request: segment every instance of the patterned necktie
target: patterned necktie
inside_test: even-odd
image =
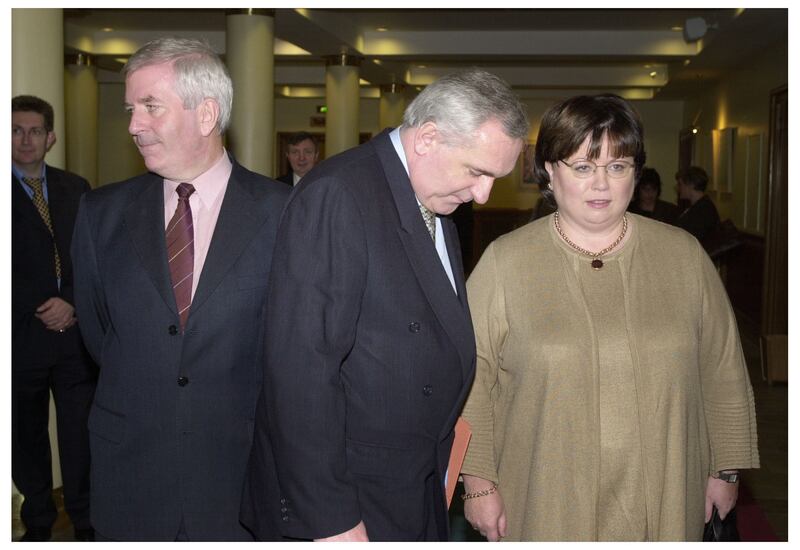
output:
[[[175,212],[166,229],[166,236],[168,259],[172,285],[180,318],[181,330],[185,328],[191,302],[194,261],[194,239],[192,214],[189,201],[189,197],[195,190],[191,184],[181,183],[176,190],[179,196],[178,204]]]
[[[420,204],[419,206],[422,216],[427,228],[430,235],[435,244],[436,225],[435,222],[436,218],[436,214],[425,207],[424,205]]]
[[[43,194],[43,182],[41,178],[37,178],[23,177],[23,182],[32,189],[33,193],[32,200],[35,206],[48,230],[53,240],[54,258],[56,276],[59,280],[61,277],[61,262],[55,240],[48,206]]]

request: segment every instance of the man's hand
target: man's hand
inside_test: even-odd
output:
[[[37,308],[35,315],[45,326],[48,330],[58,331],[62,332],[75,324],[74,307],[70,304],[62,299],[57,297],[52,297],[47,300]]]
[[[729,483],[726,481],[709,476],[707,484],[705,499],[705,523],[709,522],[711,518],[713,505],[717,507],[720,519],[724,519],[736,503],[738,495],[738,483]]]
[[[464,514],[469,523],[491,542],[496,542],[507,535],[507,521],[502,498],[498,490],[491,494],[464,500]],[[494,483],[479,477],[463,475],[465,491],[469,493],[490,489]]]
[[[369,542],[369,540],[365,526],[362,520],[356,526],[349,530],[334,536],[319,539],[315,539],[315,542]]]

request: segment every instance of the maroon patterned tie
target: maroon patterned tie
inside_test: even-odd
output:
[[[166,229],[166,238],[168,259],[172,284],[178,310],[182,332],[185,327],[190,308],[194,265],[193,222],[189,199],[190,195],[196,190],[191,184],[181,183],[176,190],[179,196],[178,204],[175,212]]]

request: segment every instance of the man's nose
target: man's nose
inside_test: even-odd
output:
[[[487,176],[482,176],[477,184],[472,189],[473,201],[479,204],[484,204],[488,201],[495,178]]]
[[[131,114],[128,129],[130,135],[134,136],[141,132],[142,128],[142,120],[140,115],[134,110]]]

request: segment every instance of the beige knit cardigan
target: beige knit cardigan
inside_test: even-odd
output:
[[[509,540],[597,540],[597,508],[614,504],[598,500],[599,455],[598,384],[598,351],[594,328],[575,271],[586,266],[587,258],[568,248],[553,230],[552,216],[547,216],[499,238],[488,247],[468,281],[468,295],[476,336],[478,357],[476,378],[463,413],[474,430],[462,471],[497,482],[506,507]],[[710,472],[732,468],[757,468],[759,464],[753,396],[730,303],[713,264],[696,240],[683,230],[628,213],[631,235],[623,248],[605,263],[620,262],[628,338],[633,365],[644,477],[643,487],[649,540],[699,540],[703,533],[705,483]]]

